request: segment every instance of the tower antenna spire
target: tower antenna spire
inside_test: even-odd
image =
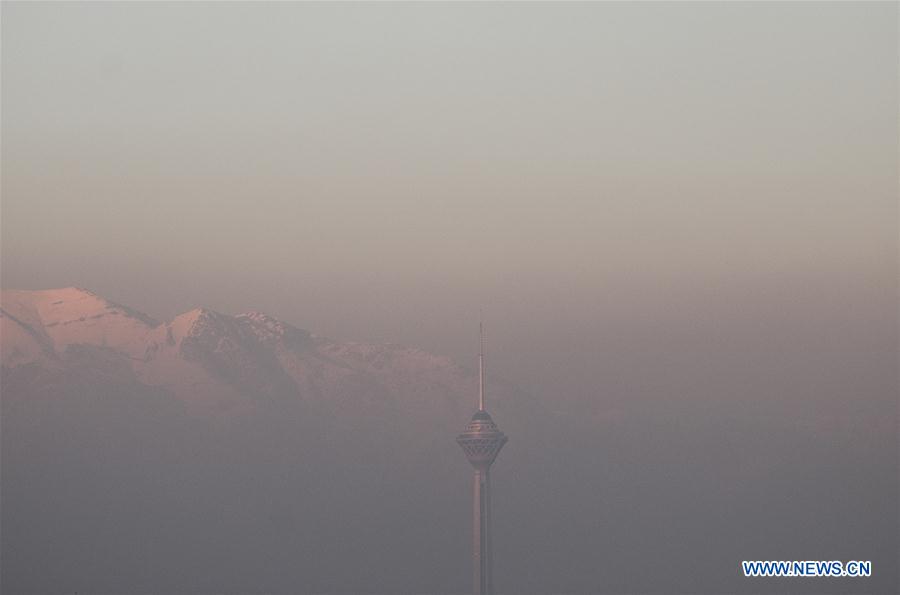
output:
[[[480,342],[479,349],[479,411],[485,411],[484,396],[484,343],[483,322],[480,315],[479,328],[479,338]]]

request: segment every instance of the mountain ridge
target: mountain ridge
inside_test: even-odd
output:
[[[80,378],[90,378],[94,370],[101,384],[115,367],[115,378],[127,377],[136,385],[160,389],[176,397],[195,413],[237,415],[255,409],[268,399],[286,399],[309,403],[326,410],[388,411],[403,407],[410,410],[430,409],[426,417],[447,415],[456,420],[467,410],[476,386],[475,372],[446,357],[395,343],[379,344],[328,339],[255,309],[233,316],[205,307],[197,307],[163,322],[83,288],[69,287],[49,290],[3,290],[0,294],[0,360],[5,378],[29,376],[32,380],[15,384],[30,393],[37,388],[50,393],[76,371]],[[514,391],[506,384],[498,381],[493,385],[497,405]]]

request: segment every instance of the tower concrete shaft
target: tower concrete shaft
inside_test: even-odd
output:
[[[476,470],[474,474],[473,531],[473,589],[474,595],[491,595],[493,591],[491,533],[491,505],[490,474],[489,467],[482,470]]]

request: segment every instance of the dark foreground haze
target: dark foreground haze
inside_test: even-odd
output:
[[[494,575],[497,593],[898,593],[898,160],[897,3],[1,3],[2,10],[2,374],[0,378],[0,588],[3,594],[465,593],[471,589],[471,468],[454,440],[475,409],[478,317],[483,308],[487,334],[488,410],[510,439],[492,468]],[[741,576],[741,560],[872,560],[872,578],[750,579]]]

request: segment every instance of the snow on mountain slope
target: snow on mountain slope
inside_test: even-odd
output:
[[[89,344],[133,355],[140,352],[144,336],[159,323],[146,316],[100,297],[84,289],[70,287],[65,289],[36,291],[3,291],[0,300],[4,317],[16,325],[4,325],[3,345],[13,342],[14,348],[3,350],[3,364],[27,363],[28,359],[12,354],[33,351],[26,348],[21,336],[14,341],[15,330],[10,330],[10,337],[6,336],[6,326],[17,327],[40,343],[43,352],[50,348],[57,353],[71,344]]]
[[[3,310],[0,346],[4,374],[27,364],[35,364],[48,375],[77,367],[81,375],[109,368],[111,361],[129,369],[135,383],[164,390],[180,399],[191,410],[236,413],[256,407],[267,400],[287,399],[312,404],[320,411],[365,416],[403,409],[410,413],[454,420],[470,408],[475,388],[475,375],[446,358],[415,349],[391,344],[376,345],[354,342],[339,342],[316,336],[259,311],[232,316],[201,308],[182,314],[165,324],[79,288],[40,291],[3,291],[0,300]],[[497,387],[499,401],[508,390]]]
[[[42,324],[24,316],[20,317],[15,316],[3,309],[0,309],[0,336],[3,342],[2,357],[0,361],[4,367],[13,367],[34,362],[49,364],[51,360],[56,359],[52,339],[46,335]],[[21,316],[23,312],[18,312]]]

